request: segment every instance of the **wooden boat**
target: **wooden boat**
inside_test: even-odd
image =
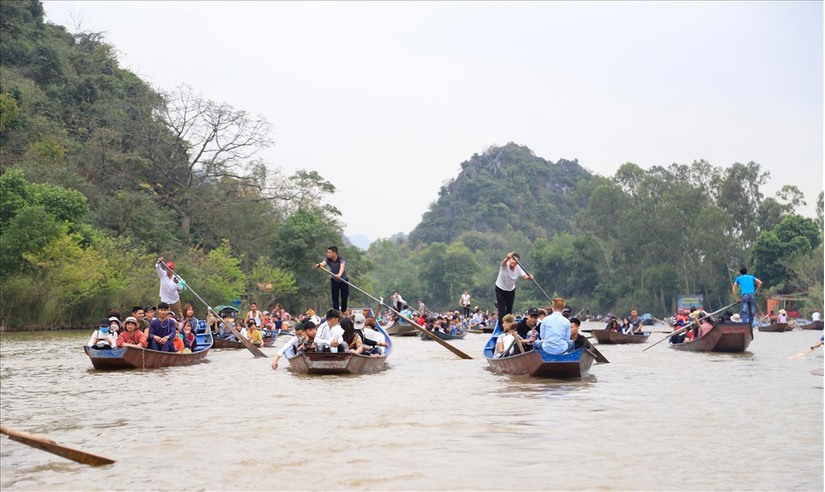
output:
[[[261,329],[262,333],[263,345],[265,347],[272,347],[274,344],[277,338],[280,334],[280,330],[274,329],[273,330],[267,329]]]
[[[591,330],[592,335],[594,336],[599,344],[627,344],[646,343],[650,335],[650,332],[638,335],[630,335],[605,329],[598,330]]]
[[[386,367],[386,359],[391,354],[393,347],[392,340],[386,331],[380,326],[376,328],[385,336],[388,345],[381,356],[371,356],[349,353],[314,352],[296,355],[293,349],[289,349],[285,355],[293,371],[302,374],[367,374],[383,371]]]
[[[758,325],[758,332],[780,332],[791,331],[794,329],[787,323],[781,323],[775,322],[770,324],[764,325]]]
[[[565,354],[555,355],[542,351],[530,350],[524,353],[501,358],[493,358],[496,342],[500,331],[497,325],[493,335],[487,343],[483,352],[485,358],[488,362],[492,370],[498,373],[510,375],[525,375],[535,377],[563,379],[581,378],[586,376],[595,359],[592,353],[582,348]]]
[[[215,336],[214,341],[213,348],[218,349],[244,349],[245,347],[242,342],[225,338],[219,336]]]
[[[213,344],[213,336],[207,331],[197,333],[197,343],[195,351],[191,353],[182,353],[166,352],[125,346],[121,348],[105,349],[84,346],[84,350],[90,359],[95,369],[102,370],[135,369],[153,369],[163,367],[190,365],[204,360]]]
[[[392,336],[414,336],[420,333],[418,329],[403,318],[396,319],[396,321],[386,328],[386,333]]]
[[[797,327],[798,327],[804,330],[816,330],[823,331],[823,320],[816,321],[801,320],[797,320]],[[802,321],[806,321],[803,324]]]
[[[693,341],[670,345],[673,349],[685,351],[714,352],[741,353],[745,351],[753,339],[753,329],[748,323],[721,323],[716,325],[708,332],[703,336]]]
[[[444,333],[438,332],[434,332],[434,334],[443,340],[450,340],[463,339],[466,335],[466,333],[463,333],[455,335]],[[433,340],[429,336],[423,333],[419,333],[419,337],[421,340],[428,341]]]

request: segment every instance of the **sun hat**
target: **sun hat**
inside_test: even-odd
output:
[[[737,314],[732,315],[730,319],[732,321],[730,322],[739,323],[741,322],[741,318],[740,314],[736,313]]]
[[[779,314],[787,314],[787,313],[785,309],[780,309],[779,312]]]
[[[133,323],[137,325],[137,319],[134,317],[130,316],[125,319],[124,324],[131,323]]]

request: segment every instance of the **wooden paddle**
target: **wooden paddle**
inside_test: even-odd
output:
[[[553,302],[551,297],[545,292],[535,279],[535,277],[526,270],[517,258],[513,257],[515,260],[516,258],[517,265],[528,275],[532,278],[531,279],[535,285],[545,296],[551,303]]]
[[[115,463],[115,460],[96,455],[60,445],[45,437],[11,429],[5,426],[0,425],[0,433],[5,434],[11,439],[28,445],[60,456],[76,462],[92,466],[101,466]]]
[[[693,322],[673,332],[672,332],[666,337],[651,345],[642,350],[644,352],[675,335],[679,334],[693,326]],[[714,312],[701,317],[694,321],[697,322],[712,316],[721,312],[739,303],[739,300]]]
[[[414,321],[404,316],[392,306],[385,304],[383,300],[379,300],[350,282],[344,279],[340,279],[341,281],[354,288],[378,303],[378,304],[386,307],[391,311],[399,316],[418,330],[437,342],[449,350],[462,359],[473,359],[471,357],[424,328]],[[315,266],[333,277],[336,275],[328,269],[322,266]]]
[[[786,358],[789,359],[797,359],[802,357],[812,352],[819,347],[823,345],[824,342],[820,341],[820,342],[813,346],[801,352],[788,357]]]
[[[204,304],[209,312],[213,314],[220,324],[228,328],[234,335],[256,358],[261,357],[269,357],[259,349],[247,339],[241,335],[237,329],[229,324],[224,323],[221,317],[213,310],[211,306],[207,303],[186,283],[186,288],[199,300]],[[186,281],[179,275],[173,271],[173,275],[182,281]]]

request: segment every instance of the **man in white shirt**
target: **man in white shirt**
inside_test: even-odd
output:
[[[314,339],[317,348],[316,352],[348,352],[348,347],[343,338],[344,331],[340,324],[340,320],[341,314],[338,310],[330,309],[326,315],[326,321],[319,326]]]
[[[163,257],[159,257],[155,265],[157,274],[160,280],[160,288],[159,293],[160,301],[168,304],[171,312],[175,313],[179,316],[182,316],[179,291],[183,288],[178,284],[178,280],[174,275],[174,264],[172,261],[164,263]]]
[[[499,321],[507,314],[512,314],[515,295],[516,281],[519,277],[529,280],[533,279],[532,275],[527,274],[520,266],[518,261],[521,257],[513,252],[509,252],[501,263],[500,269],[495,284],[496,303]]]
[[[811,320],[814,321],[821,321],[821,315],[819,311],[815,309],[811,315]]]

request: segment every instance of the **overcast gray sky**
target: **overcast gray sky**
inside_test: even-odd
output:
[[[163,2],[45,1],[47,20],[74,29],[102,31],[118,51],[120,63],[162,91],[186,83],[208,98],[266,116],[273,125],[275,145],[260,155],[273,167],[286,170],[315,169],[339,188],[330,202],[342,211],[346,235],[361,233],[372,239],[413,230],[445,181],[458,175],[461,162],[493,145],[517,142],[547,160],[575,159],[592,172],[611,177],[622,163],[633,162],[645,168],[704,159],[717,167],[755,160],[772,173],[765,193],[771,197],[785,183],[801,188],[809,205],[802,212],[813,217],[816,197],[823,188],[823,2],[814,2],[314,2]]]

